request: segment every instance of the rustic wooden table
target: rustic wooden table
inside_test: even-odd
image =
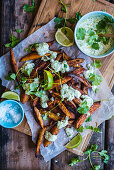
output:
[[[9,169],[14,170],[12,169],[19,170],[24,170],[28,169],[33,170],[61,170],[66,169],[64,170],[74,169],[83,170],[87,169],[88,170],[90,169],[90,165],[88,161],[81,163],[80,162],[77,166],[71,167],[70,168],[68,164],[71,158],[77,156],[72,153],[65,151],[50,161],[46,163],[41,156],[37,159],[36,159],[34,155],[35,151],[35,146],[32,142],[30,137],[24,134],[23,134],[11,129],[5,129],[1,127],[0,128],[0,170],[6,170],[4,169],[11,170]],[[1,21],[0,30],[1,35],[0,38],[0,56],[7,52],[8,50],[2,45],[8,42],[10,34],[10,30],[14,31],[19,28],[23,29],[23,31],[20,36],[19,38],[24,39],[27,35],[29,29],[31,25],[36,12],[38,9],[41,0],[37,0],[36,3],[37,8],[36,9],[33,13],[28,13],[30,14],[25,13],[22,8],[25,3],[30,4],[32,0],[0,0],[0,23]],[[107,165],[104,165],[100,159],[97,159],[93,160],[94,164],[100,164],[102,170],[106,169],[109,170],[113,170],[114,168],[114,135],[113,131],[114,127],[114,119],[112,119],[107,121],[100,126],[102,133],[97,134],[93,134],[92,138],[91,139],[90,144],[95,144],[99,145],[99,150],[104,149],[104,148],[108,150],[108,154],[112,157]],[[3,87],[0,89],[3,90]]]

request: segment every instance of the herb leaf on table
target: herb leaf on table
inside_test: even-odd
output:
[[[35,0],[33,0],[32,5],[31,6],[27,4],[26,3],[23,7],[24,11],[28,13],[33,12],[36,7],[35,6]]]
[[[80,157],[72,158],[70,164],[68,165],[73,166],[77,164],[77,163],[82,162],[88,159],[89,159],[90,164],[91,166],[91,170],[100,170],[100,165],[93,165],[91,159],[91,157],[98,157],[99,158],[100,157],[103,161],[104,163],[108,163],[109,158],[110,159],[109,155],[107,155],[107,151],[105,150],[97,151],[98,147],[98,145],[94,144],[95,145],[91,145],[90,148],[86,149],[87,150],[83,153],[88,156],[86,158],[81,160],[81,159],[78,158]],[[95,153],[99,155],[97,156],[92,154],[94,154]]]

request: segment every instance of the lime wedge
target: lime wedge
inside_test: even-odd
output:
[[[44,81],[46,84],[45,88],[43,89],[45,90],[49,90],[53,85],[53,77],[51,73],[49,71],[45,70],[44,71]]]
[[[58,29],[55,35],[55,38],[57,42],[61,45],[65,47],[72,46],[74,43],[74,34],[72,30],[70,28],[66,27],[61,27],[63,28]]]
[[[16,92],[10,91],[6,91],[8,92],[4,92],[1,97],[2,98],[13,100],[15,100],[20,101],[20,97]]]
[[[71,149],[76,147],[79,146],[82,141],[82,137],[80,133],[78,133],[69,143],[65,145],[65,147]]]

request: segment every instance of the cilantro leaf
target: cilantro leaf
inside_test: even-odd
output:
[[[91,149],[92,151],[96,151],[98,149],[98,145],[94,144],[95,145],[91,145]]]
[[[93,30],[91,29],[89,29],[87,33],[91,36],[95,34]]]
[[[95,60],[92,64],[94,67],[99,68],[101,67],[101,61],[99,60]]]
[[[35,91],[35,95],[38,97],[41,97],[43,93],[43,90],[41,90],[36,92]]]
[[[39,45],[39,43],[36,43],[29,45],[29,47],[24,50],[27,51],[29,53],[30,53],[33,47],[38,47]]]
[[[89,122],[92,121],[92,116],[90,115],[86,120],[85,122]]]
[[[84,40],[85,39],[86,31],[84,28],[81,28],[77,29],[76,35],[78,40]]]
[[[97,43],[93,43],[91,47],[96,50],[99,50],[99,44]]]
[[[77,132],[83,132],[84,128],[82,125],[80,128],[76,129]]]
[[[102,77],[101,76],[94,73],[91,73],[89,78],[90,79],[88,80],[92,82],[92,86],[93,86],[96,85],[94,86],[100,85],[100,84],[102,81]]]
[[[80,160],[78,156],[77,158],[73,158],[71,159],[71,163],[68,165],[73,166],[78,162],[80,162]]]
[[[4,46],[8,48],[11,47],[9,48],[13,47],[12,48],[16,46],[19,42],[19,39],[11,33],[10,39],[9,37],[10,42],[4,45]]]
[[[22,31],[22,29],[16,29],[16,32],[20,34]]]
[[[68,18],[68,22],[70,22],[70,24],[74,24],[79,21],[82,16],[80,12],[78,11],[75,16],[75,18]]]
[[[78,107],[77,111],[82,114],[84,114],[88,112],[89,111],[89,107],[87,106],[83,107]]]
[[[7,76],[5,76],[5,79],[8,80],[16,80],[16,74],[11,72],[12,71],[9,71]]]
[[[95,127],[95,128],[92,126],[86,126],[86,130],[87,129],[91,130],[97,133],[101,131],[100,130],[99,127]]]
[[[58,17],[54,19],[54,22],[58,24],[61,24],[59,23],[64,22],[64,18],[58,18]]]
[[[93,166],[94,170],[100,170],[100,165],[95,165]]]
[[[62,2],[62,0],[59,0],[59,2],[60,2],[62,6],[61,11],[65,12],[66,14],[67,12],[67,5]]]
[[[11,47],[11,43],[8,43],[3,45],[7,48]]]
[[[23,7],[24,11],[28,13],[33,12],[36,7],[35,6],[35,0],[33,0],[32,5],[31,6],[27,4],[26,3]]]

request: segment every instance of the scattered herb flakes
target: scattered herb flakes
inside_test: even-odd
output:
[[[32,5],[31,6],[27,4],[26,3],[23,7],[24,11],[28,13],[33,12],[36,7],[35,6],[35,0],[33,0]]]
[[[84,28],[81,28],[77,29],[76,35],[78,40],[84,40],[85,39],[86,31]]]

